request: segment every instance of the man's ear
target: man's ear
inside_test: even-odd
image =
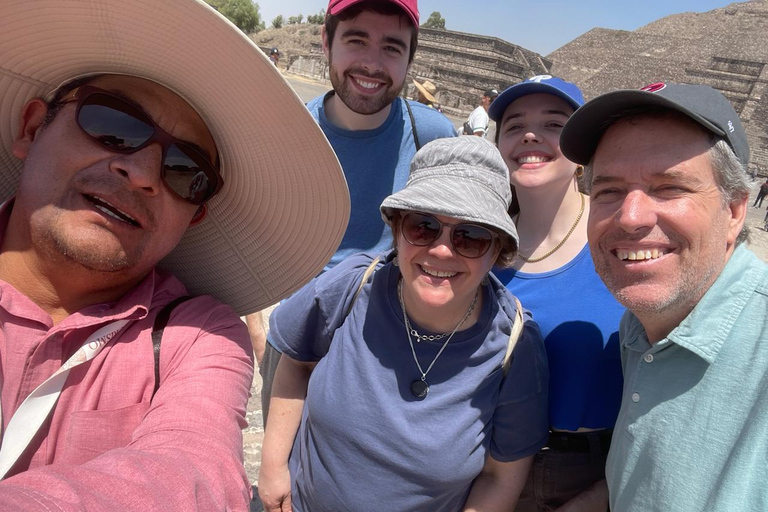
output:
[[[196,225],[203,221],[207,215],[207,208],[206,204],[200,205],[195,214],[190,222],[189,226],[191,227]]]
[[[20,117],[19,133],[15,138],[12,144],[12,153],[18,158],[22,160],[26,159],[32,145],[43,125],[43,123],[48,112],[48,105],[42,98],[35,98],[26,103],[23,108]]]
[[[325,54],[326,59],[329,59],[330,46],[328,40],[328,35],[325,28],[324,24],[321,29],[322,45],[324,54]]]
[[[748,204],[749,198],[748,194],[730,203],[728,210],[730,214],[729,221],[727,242],[729,246],[733,246],[745,223],[747,213],[749,206]]]

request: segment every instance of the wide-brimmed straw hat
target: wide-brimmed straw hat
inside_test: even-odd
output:
[[[339,162],[315,121],[275,67],[250,39],[202,0],[3,0],[0,23],[0,201],[14,195],[23,164],[11,155],[11,143],[18,131],[21,108],[30,98],[47,96],[61,84],[79,76],[102,73],[125,74],[152,80],[177,93],[199,112],[216,141],[225,185],[208,204],[208,215],[202,223],[188,229],[180,243],[160,264],[181,279],[192,294],[212,294],[241,314],[259,310],[287,296],[321,271],[343,238],[349,215],[349,196]]]
[[[382,203],[380,209],[384,220],[389,224],[399,210],[417,211],[451,217],[465,221],[489,226],[509,236],[517,249],[519,238],[515,225],[507,212],[511,201],[511,190],[508,177],[508,169],[500,153],[491,142],[479,137],[455,137],[434,140],[421,148],[412,159],[409,177],[405,188],[387,197]]]
[[[431,81],[427,80],[421,83],[414,79],[413,83],[418,90],[423,94],[426,99],[432,103],[436,103],[436,98],[433,96],[436,92],[436,87]]]

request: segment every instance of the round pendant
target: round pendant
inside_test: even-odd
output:
[[[411,383],[410,388],[411,392],[415,397],[423,399],[427,394],[429,390],[429,386],[425,381],[421,380],[416,380]]]

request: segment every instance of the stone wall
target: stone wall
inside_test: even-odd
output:
[[[420,81],[429,80],[435,84],[438,90],[436,98],[446,112],[456,115],[468,115],[478,104],[483,91],[494,88],[500,91],[512,84],[534,75],[548,73],[552,62],[531,51],[498,38],[445,30],[437,30],[422,28],[419,35],[419,46],[411,72],[414,78]],[[416,93],[415,87],[409,83],[405,93],[411,97],[415,97]]]
[[[419,44],[403,94],[415,99],[416,91],[411,79],[422,81],[429,79],[438,87],[437,99],[446,112],[459,116],[467,116],[479,103],[479,98],[483,91],[493,88],[501,90],[514,83],[534,75],[547,73],[553,62],[529,50],[497,38],[452,31],[420,28]],[[265,52],[275,45],[280,51],[280,68],[290,73],[322,81],[328,81],[328,67],[322,50],[320,35],[295,25],[276,29],[268,29],[253,36],[255,41]]]

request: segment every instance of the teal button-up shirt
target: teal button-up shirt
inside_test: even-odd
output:
[[[625,378],[622,403],[606,468],[612,510],[618,512],[768,511],[768,266],[741,244],[734,252],[720,275],[695,308],[668,337],[651,346],[639,320],[628,311],[622,319],[620,331]]]

